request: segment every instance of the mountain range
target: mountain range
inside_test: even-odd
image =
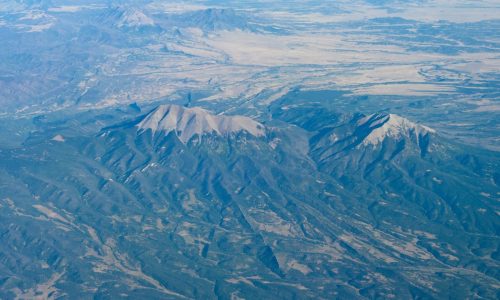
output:
[[[243,296],[263,299],[320,297],[329,298],[437,298],[449,295],[459,298],[495,296],[494,284],[498,275],[498,246],[494,238],[498,233],[498,204],[493,199],[498,190],[498,160],[485,150],[474,149],[443,138],[435,130],[393,114],[348,114],[305,106],[290,108],[282,103],[270,111],[273,121],[260,122],[244,116],[215,114],[202,108],[165,104],[137,116],[102,128],[93,134],[41,132],[21,149],[1,150],[0,157],[2,232],[1,297],[45,295],[74,297],[115,298],[124,293],[133,297],[166,298],[226,298]]]

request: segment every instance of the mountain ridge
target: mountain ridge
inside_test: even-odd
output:
[[[247,117],[241,116],[236,116],[214,115],[202,108],[197,107],[189,108],[172,104],[168,104],[159,106],[148,114],[135,125],[140,133],[149,129],[154,134],[162,132],[166,135],[173,131],[183,143],[187,143],[191,139],[196,136],[201,137],[206,134],[210,134],[214,133],[221,136],[226,136],[240,132],[245,132],[253,136],[257,137],[266,135],[264,125]]]
[[[154,20],[145,13],[139,9],[134,7],[120,6],[116,6],[118,7],[109,8],[105,13],[101,15],[101,21],[119,29],[132,29],[151,28],[157,26]]]
[[[429,134],[436,134],[435,130],[424,125],[418,124],[398,115],[394,114],[375,113],[367,116],[358,121],[358,126],[366,126],[373,131],[363,139],[363,145],[371,145],[375,146],[383,141],[387,137],[389,136],[397,138],[402,136],[406,136],[408,137],[414,135],[418,138],[418,137]]]

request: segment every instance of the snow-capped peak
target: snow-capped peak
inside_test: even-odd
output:
[[[173,131],[183,143],[187,143],[193,136],[213,133],[224,136],[233,133],[244,131],[254,136],[264,136],[264,126],[248,117],[240,116],[235,116],[213,115],[208,111],[199,107],[189,108],[176,105],[161,105],[143,118],[136,126],[142,131],[150,129],[154,132],[165,132],[165,135]]]
[[[417,136],[425,135],[429,133],[435,133],[435,130],[426,126],[414,123],[404,118],[394,114],[382,114],[378,113],[376,114],[368,115],[358,121],[358,126],[367,126],[371,132],[364,138],[363,143],[365,145],[376,145],[382,142],[387,137],[399,138],[405,136],[409,137],[413,135]]]
[[[126,10],[123,14],[121,19],[120,20],[119,27],[126,26],[132,27],[149,26],[154,26],[154,21],[150,18],[140,11],[135,9],[130,9],[132,10]]]
[[[109,19],[109,20],[105,22],[111,22],[115,26],[119,28],[134,28],[151,26],[155,26],[155,22],[149,17],[144,13],[138,9],[134,8],[121,7],[117,7],[110,11],[105,17]]]
[[[154,26],[155,22],[149,17],[147,16],[143,13],[137,10],[133,10],[131,11],[127,11],[123,16],[122,21],[129,26]]]

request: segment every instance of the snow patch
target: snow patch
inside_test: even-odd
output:
[[[41,32],[49,29],[55,24],[51,23],[47,23],[49,24],[37,25],[32,26],[28,32]]]
[[[48,8],[49,13],[50,12],[59,13],[73,13],[78,12],[82,10],[89,9],[101,9],[106,7],[102,5],[93,4],[95,5],[63,5],[61,6]]]
[[[436,177],[433,177],[432,180],[437,183],[440,184],[444,183],[443,182],[442,180]]]
[[[278,138],[274,138],[270,143],[269,141],[269,145],[274,151],[280,143],[282,141]]]
[[[61,135],[59,134],[55,136],[50,140],[60,142],[65,142],[65,138]]]
[[[47,217],[47,218],[59,221],[60,222],[71,225],[71,222],[57,213],[50,209],[41,205],[39,205],[37,204],[32,206]]]
[[[32,11],[27,11],[24,16],[19,19],[20,20],[37,20],[50,19],[51,17],[42,11],[34,10]]]
[[[20,290],[19,288],[15,288],[12,290],[16,295],[16,299],[57,299],[63,296],[63,293],[55,286],[58,282],[65,273],[64,271],[59,273],[53,273],[52,275],[46,282],[40,283],[33,287],[27,290]]]
[[[300,272],[305,275],[309,275],[308,274],[313,272],[313,270],[306,265],[302,264],[295,260],[291,260],[287,265],[289,269],[293,269]]]

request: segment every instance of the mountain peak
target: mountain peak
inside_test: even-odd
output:
[[[187,17],[188,23],[193,26],[200,28],[205,31],[231,30],[238,29],[242,30],[249,29],[249,25],[246,16],[239,14],[233,9],[208,8],[208,9],[193,12],[188,14]]]
[[[136,125],[140,131],[151,129],[153,133],[162,132],[166,135],[171,132],[175,133],[183,143],[187,143],[190,139],[196,135],[201,136],[205,134],[215,134],[225,136],[235,133],[244,131],[254,136],[264,136],[264,126],[248,117],[240,116],[233,116],[213,115],[208,111],[198,107],[188,108],[177,105],[169,104],[167,105],[161,105],[147,115]]]
[[[145,13],[138,9],[130,7],[117,7],[110,11],[107,16],[116,27],[121,28],[127,27],[128,28],[135,28],[144,27],[155,26],[155,22],[149,17]]]
[[[225,15],[228,16],[235,16],[236,14],[234,10],[235,9],[227,8],[209,8],[204,10],[204,14],[207,15],[215,17],[220,17]]]
[[[404,137],[418,136],[425,135],[429,133],[435,133],[435,130],[426,126],[414,123],[409,120],[395,114],[376,113],[366,116],[358,121],[358,126],[368,128],[371,132],[364,138],[363,145],[376,145],[382,142],[387,137],[399,138]]]

